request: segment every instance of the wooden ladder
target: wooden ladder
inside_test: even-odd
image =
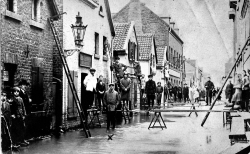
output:
[[[73,95],[73,97],[75,101],[80,118],[82,125],[83,128],[85,132],[87,138],[92,136],[91,135],[91,134],[88,127],[87,122],[86,116],[83,112],[83,110],[81,106],[79,97],[78,96],[77,91],[74,84],[72,76],[71,76],[69,68],[67,63],[66,58],[63,51],[62,46],[60,42],[58,34],[53,21],[55,17],[50,17],[49,19],[48,17],[48,22],[51,28],[56,44],[60,57],[61,60],[63,65],[64,70],[68,80],[69,85]],[[60,15],[62,15],[61,13]]]

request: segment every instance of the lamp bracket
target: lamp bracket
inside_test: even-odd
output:
[[[65,49],[64,52],[64,56],[67,57],[72,55],[76,52],[80,52],[80,49]]]

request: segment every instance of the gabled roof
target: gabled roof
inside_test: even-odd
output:
[[[116,50],[125,50],[124,47],[125,42],[128,35],[129,30],[131,25],[131,23],[115,23],[114,26],[116,36],[114,37],[113,48],[114,52]]]
[[[158,59],[157,67],[161,67],[164,66],[164,56],[166,55],[164,55],[166,48],[165,46],[160,46],[156,48],[156,51]]]
[[[149,56],[151,51],[153,38],[154,37],[152,33],[151,35],[150,33],[148,34],[143,34],[137,35],[138,44],[139,46],[139,50],[138,59],[141,60],[149,60]]]

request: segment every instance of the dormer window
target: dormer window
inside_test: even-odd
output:
[[[33,0],[32,9],[32,19],[38,22],[40,22],[40,7],[42,4],[42,2],[39,2],[42,0]]]
[[[16,14],[17,10],[17,0],[8,0],[7,3],[7,10],[13,12],[15,12]]]
[[[99,13],[100,16],[104,17],[103,8],[104,7],[100,6]]]

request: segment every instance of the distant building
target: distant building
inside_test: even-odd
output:
[[[122,23],[126,23],[131,21],[135,21],[135,27],[137,35],[145,34],[149,33],[154,34],[156,49],[156,51],[159,46],[159,52],[161,47],[168,47],[165,55],[165,59],[169,60],[169,72],[170,76],[169,80],[176,85],[181,85],[183,75],[183,67],[181,67],[183,59],[183,42],[178,35],[179,29],[174,27],[175,23],[169,23],[170,20],[166,20],[162,18],[157,15],[138,0],[130,0],[130,2],[125,6],[117,13],[113,17],[114,22]],[[156,71],[160,72],[155,74],[162,73],[162,63],[161,66],[157,67]],[[161,53],[157,53],[157,56],[161,55]],[[162,62],[160,59],[159,61],[161,64]],[[157,74],[157,81],[159,77]]]
[[[233,62],[233,58],[230,58],[227,62],[226,64],[225,62],[225,77],[229,74],[234,64]],[[233,74],[231,74],[230,77],[233,77]]]

